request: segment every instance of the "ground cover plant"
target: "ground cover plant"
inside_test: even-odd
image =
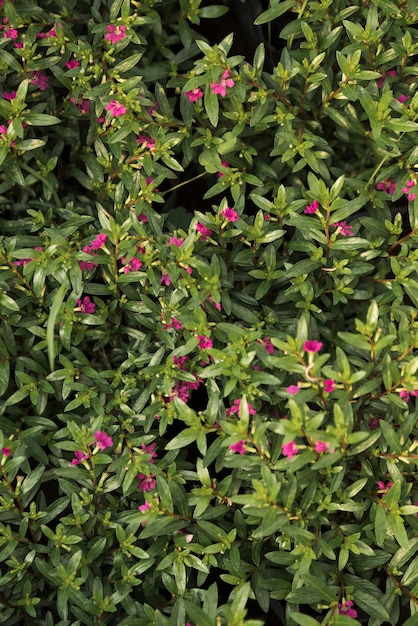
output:
[[[269,0],[256,19],[260,42],[252,56],[241,54],[234,31],[217,40],[216,34],[232,10],[245,12],[252,0],[229,2],[135,0],[0,0],[0,68],[0,620],[3,625],[252,626],[275,623],[290,626],[414,625],[418,623],[418,511],[417,458],[418,335],[417,64],[416,3],[411,0]]]

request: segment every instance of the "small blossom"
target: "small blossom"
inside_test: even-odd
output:
[[[179,248],[180,248],[184,241],[184,238],[177,238],[173,236],[169,238],[169,244],[171,244]]]
[[[407,96],[403,94],[400,95],[400,96],[395,99],[402,104],[404,104],[408,99],[409,101],[409,96]]]
[[[150,464],[154,462],[154,458],[157,458],[157,454],[155,451],[156,443],[154,442],[147,446],[146,444],[142,443],[141,445],[142,451],[146,454],[152,455],[151,456],[149,460]]]
[[[332,224],[333,227],[341,229],[340,230],[340,234],[345,237],[346,236],[354,236],[354,234],[352,230],[352,226],[347,225],[346,221],[342,221]]]
[[[319,208],[319,204],[317,200],[313,200],[313,201],[310,205],[306,205],[304,212],[306,214],[313,214],[317,212]]]
[[[287,393],[288,393],[291,395],[296,395],[300,390],[300,389],[299,385],[291,385],[286,388]]]
[[[371,417],[369,420],[369,426],[370,430],[375,430],[379,428],[380,428],[380,420],[384,419],[381,417]]]
[[[282,445],[282,453],[283,455],[288,457],[289,459],[298,454],[298,448],[294,441],[291,441],[287,443]]]
[[[138,220],[143,222],[146,223],[150,220],[148,218],[144,213],[140,213],[142,214],[138,215]]]
[[[233,406],[229,407],[226,411],[226,416],[228,417],[233,414],[238,414],[239,417],[241,417],[240,413],[240,409],[241,399],[240,400],[239,398],[234,400]],[[252,403],[248,403],[248,411],[250,415],[255,415],[256,411],[251,404]]]
[[[111,24],[106,27],[107,32],[104,37],[106,41],[108,41],[113,44],[115,44],[122,40],[126,37],[126,26],[122,25],[115,25]]]
[[[145,147],[149,149],[153,149],[155,146],[155,139],[152,139],[154,138],[143,135],[139,135],[136,140],[136,142],[141,144],[145,144]]]
[[[130,261],[126,261],[125,257],[121,257],[121,260],[124,265],[123,272],[124,274],[128,273],[132,271],[139,271],[143,265],[142,261],[135,257],[133,257]]]
[[[4,92],[3,94],[3,98],[9,101],[13,101],[16,97],[17,93],[16,90],[14,90],[10,92]]]
[[[221,161],[221,166],[227,168],[231,167],[230,166],[228,162],[224,160]],[[217,177],[219,178],[225,175],[224,174],[222,171],[218,171],[217,173]]]
[[[197,335],[199,349],[203,350],[204,349],[209,349],[213,347],[213,343],[211,339],[208,337],[201,335]]]
[[[43,33],[41,32],[37,34],[37,38],[42,39],[44,39],[50,37],[57,37],[57,35],[55,27],[54,27],[45,33]]]
[[[235,83],[232,78],[228,78],[229,74],[229,70],[225,70],[225,72],[223,73],[219,82],[212,81],[210,86],[214,95],[218,94],[225,98],[226,92],[227,87],[232,88]]]
[[[111,437],[104,432],[99,430],[94,433],[95,442],[100,450],[103,450],[108,447],[112,447],[113,445],[113,441]]]
[[[203,91],[198,87],[194,88],[194,89],[184,92],[184,96],[188,98],[190,102],[194,103],[196,102],[204,96]]]
[[[231,451],[239,453],[241,455],[245,454],[246,449],[245,448],[245,440],[242,440],[230,445],[229,448]]]
[[[78,93],[77,97],[72,97],[74,96],[69,97],[69,101],[77,107],[80,113],[88,113],[90,109],[90,100],[84,98],[79,94]]]
[[[24,43],[22,42],[14,42],[13,44],[15,48],[22,49],[24,47]]]
[[[407,195],[408,201],[412,202],[416,197],[416,193],[411,193],[411,189],[415,187],[416,182],[413,180],[408,180],[405,187],[403,188],[402,189],[402,193],[406,194]]]
[[[18,38],[18,31],[14,28],[8,27],[4,29],[4,38],[8,38],[9,39],[14,40]]]
[[[324,391],[327,393],[332,393],[335,389],[335,381],[332,379],[324,379],[323,383],[324,385]]]
[[[11,449],[8,447],[2,447],[2,451],[1,449],[2,455],[4,455],[6,457],[10,456],[11,452]]]
[[[151,475],[147,477],[145,474],[139,473],[137,476],[140,481],[138,487],[142,492],[145,492],[154,489],[154,488],[156,484],[156,479],[154,474],[149,474]]]
[[[98,264],[91,261],[81,261],[80,259],[79,264],[81,271],[88,270],[86,271],[91,271],[93,268],[98,266]],[[91,256],[95,256],[95,253],[91,253],[92,247],[88,245],[83,247],[82,251],[86,253],[91,254]]]
[[[90,300],[89,296],[84,296],[83,300],[79,299],[76,299],[76,302],[79,308],[79,311],[84,314],[93,314],[95,311],[95,303]]]
[[[227,220],[231,222],[234,222],[239,220],[239,214],[233,209],[229,207],[227,207],[223,209],[221,213],[223,217]]]
[[[411,396],[415,396],[414,397],[418,396],[418,390],[415,390],[411,392],[410,391],[406,389],[401,389],[398,396],[406,402],[408,402],[409,401]]]
[[[320,453],[324,452],[328,449],[329,445],[327,442],[317,441],[316,442],[314,448],[315,452]]]
[[[79,465],[83,461],[88,459],[90,457],[82,451],[81,450],[77,450],[74,452],[75,456],[75,457],[71,462],[72,465]]]
[[[323,345],[323,343],[319,341],[315,340],[308,340],[304,342],[303,346],[303,350],[308,352],[315,353],[321,350]]]
[[[171,282],[171,280],[168,274],[164,273],[163,273],[160,279],[160,284],[164,284],[163,283],[167,286],[170,286]]]
[[[106,105],[105,109],[111,113],[114,117],[119,117],[125,114],[127,111],[126,107],[122,104],[117,101],[118,100],[111,99],[108,105]]]
[[[80,63],[79,61],[75,59],[71,59],[71,60],[65,63],[66,67],[71,70],[72,69],[79,67]]]
[[[268,354],[273,355],[274,353],[274,346],[270,338],[271,337],[264,337],[260,342],[265,348],[268,353]]]
[[[398,75],[397,74],[396,70],[390,70],[382,73],[380,78],[377,81],[377,85],[379,89],[382,87],[387,77],[395,77]]]
[[[392,195],[395,193],[396,187],[396,182],[387,178],[385,178],[385,179],[376,184],[376,189],[380,191],[383,191]]]
[[[33,72],[31,72],[31,84],[39,86],[40,91],[45,91],[48,87],[48,78],[41,70],[37,70]]]
[[[138,506],[138,510],[142,513],[144,513],[151,508],[151,504],[149,502],[145,502],[144,504]]]
[[[345,615],[352,618],[357,618],[357,611],[353,608],[353,601],[349,600],[342,603],[344,604],[338,603],[338,613],[341,615]]]
[[[196,226],[196,230],[201,234],[201,240],[204,241],[209,237],[212,235],[213,231],[205,226],[205,225],[199,222],[197,222],[195,226]]]
[[[385,482],[383,481],[378,481],[377,484],[380,492],[383,497],[389,490],[392,487],[393,483],[392,481],[388,481],[385,485]]]
[[[181,330],[183,329],[183,325],[174,317],[172,316],[169,322],[164,324],[163,326],[164,330],[166,330],[170,328],[172,328],[176,330]]]
[[[107,235],[103,233],[99,233],[91,242],[91,248],[95,250],[99,249],[105,244],[107,237]]]

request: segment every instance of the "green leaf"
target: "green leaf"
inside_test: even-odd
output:
[[[324,601],[331,602],[335,602],[337,598],[335,594],[330,591],[330,587],[324,582],[318,578],[310,575],[304,575],[304,586],[309,590],[313,590]]]
[[[308,615],[305,615],[300,613],[296,613],[290,612],[291,618],[300,626],[320,626],[320,623],[312,617]]]
[[[54,298],[53,302],[48,319],[47,326],[47,344],[49,363],[50,368],[51,372],[54,371],[55,348],[54,343],[54,338],[55,326],[59,311],[64,299],[67,289],[67,285],[61,285],[58,290]]]
[[[29,113],[24,115],[24,119],[26,123],[35,126],[48,126],[57,124],[62,122],[58,117],[48,114],[33,113]]]
[[[267,23],[276,19],[295,6],[295,0],[285,0],[284,2],[280,2],[274,7],[270,8],[262,13],[255,19],[254,24],[258,26]]]
[[[219,103],[218,96],[212,92],[212,90],[208,87],[205,92],[204,99],[204,107],[212,126],[216,128],[218,124],[219,114]]]

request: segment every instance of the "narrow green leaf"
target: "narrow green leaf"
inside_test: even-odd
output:
[[[64,299],[67,289],[67,285],[61,285],[58,290],[55,296],[50,312],[48,319],[47,326],[47,342],[48,356],[50,368],[51,372],[54,371],[54,361],[55,357],[54,346],[54,333],[55,325],[59,311]]]

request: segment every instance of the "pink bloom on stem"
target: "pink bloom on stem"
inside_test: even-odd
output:
[[[4,92],[3,94],[3,98],[9,101],[13,101],[16,97],[17,93],[16,90],[14,90],[10,92]]]
[[[384,496],[389,490],[392,487],[393,483],[392,481],[388,481],[385,485],[384,481],[378,481],[377,486],[378,484],[379,491],[380,491],[382,496]]]
[[[376,189],[390,194],[391,195],[393,195],[396,189],[396,182],[387,178],[385,178],[385,179],[376,184]]]
[[[98,266],[98,264],[90,261],[79,261],[79,264],[81,271],[88,270],[86,271],[91,271],[93,268]],[[92,247],[88,245],[83,247],[82,251],[86,253],[91,254],[91,256],[95,256],[95,254],[91,253]]]
[[[148,218],[144,213],[140,213],[142,214],[138,215],[138,220],[143,222],[146,223],[150,220]]]
[[[396,70],[388,70],[390,71],[383,72],[381,76],[377,81],[377,85],[379,89],[382,87],[387,77],[395,77],[398,75],[397,74]]]
[[[8,447],[2,447],[2,451],[1,449],[2,455],[4,455],[6,457],[10,456],[11,452],[11,449]]]
[[[139,135],[136,140],[136,142],[141,144],[145,144],[145,147],[149,149],[153,149],[155,146],[155,140],[154,138],[143,135]]]
[[[132,271],[139,271],[143,265],[142,261],[135,257],[133,257],[130,261],[126,261],[125,257],[121,257],[121,260],[124,265],[123,272],[124,274],[128,273]]]
[[[91,242],[91,248],[95,250],[99,249],[105,244],[107,237],[107,235],[103,233],[99,233]]]
[[[245,454],[245,440],[241,440],[233,444],[232,443],[229,447],[229,448],[231,451],[239,453],[241,455]]]
[[[340,230],[340,234],[345,237],[346,236],[354,236],[354,234],[352,230],[352,226],[347,225],[346,221],[342,221],[332,224],[333,227],[341,229]]]
[[[201,335],[197,335],[198,341],[199,341],[198,345],[201,350],[205,349],[209,349],[213,347],[213,343],[211,339],[209,337]]]
[[[155,451],[156,443],[154,442],[148,445],[148,446],[144,443],[141,444],[142,451],[146,454],[152,455],[151,456],[149,460],[150,464],[154,462],[154,458],[157,458],[157,454]]]
[[[204,96],[203,91],[198,87],[194,88],[194,89],[184,92],[184,96],[188,98],[190,102],[194,103],[196,102]]]
[[[223,209],[221,213],[223,217],[227,220],[231,222],[234,222],[239,220],[239,214],[233,209],[229,207],[227,207]]]
[[[329,443],[320,441],[316,441],[314,448],[315,452],[320,453],[324,452],[328,449],[329,445]]]
[[[108,41],[113,44],[115,44],[120,41],[126,37],[126,26],[122,25],[117,25],[111,24],[106,27],[107,32],[104,37],[106,41]]]
[[[8,38],[9,39],[14,40],[18,38],[18,32],[16,29],[9,27],[8,27],[4,29],[4,38]]]
[[[352,618],[357,618],[357,611],[353,608],[353,601],[349,600],[347,601],[346,602],[342,604],[338,603],[338,613],[341,615],[345,615]]]
[[[226,414],[228,417],[233,414],[238,414],[239,418],[240,416],[240,407],[241,399],[237,398],[239,399],[235,399],[232,406],[226,410]],[[252,403],[248,403],[248,410],[250,415],[255,415],[256,411],[251,404]]]
[[[111,99],[108,105],[106,105],[105,109],[111,113],[114,117],[118,117],[124,115],[127,111],[126,107],[122,104],[117,101],[118,100]]]
[[[212,93],[216,95],[216,94],[220,95],[225,98],[226,92],[227,87],[232,88],[235,83],[232,78],[228,78],[229,74],[229,70],[225,70],[225,72],[223,73],[219,82],[212,81],[211,84]]]
[[[179,248],[180,248],[184,241],[184,238],[177,238],[173,236],[169,238],[169,244],[171,244]]]
[[[149,502],[145,502],[144,504],[138,506],[138,510],[142,513],[144,513],[151,508],[151,504]]]
[[[79,93],[76,97],[76,98],[72,96],[70,98],[69,96],[69,101],[77,107],[80,113],[88,113],[90,108],[90,100],[83,98]]]
[[[262,339],[262,343],[268,353],[268,354],[273,355],[274,353],[274,346],[270,338],[271,337],[266,337]]]
[[[291,395],[296,395],[300,390],[299,384],[297,385],[291,385],[286,388],[287,393],[288,393]]]
[[[406,94],[401,94],[400,96],[395,99],[402,104],[404,104],[408,99],[409,101],[409,96],[404,95]]]
[[[291,441],[287,443],[282,445],[282,454],[287,457],[290,458],[298,454],[298,448],[294,441]]]
[[[75,457],[71,462],[72,465],[79,465],[83,461],[88,459],[89,457],[87,453],[86,455],[83,451],[79,450],[74,451]]]
[[[167,286],[170,286],[171,282],[171,280],[168,274],[164,273],[163,273],[160,279],[160,284],[164,284],[163,283]]]
[[[24,43],[22,42],[14,42],[13,44],[15,48],[22,49],[24,47]]]
[[[230,166],[229,163],[224,160],[221,161],[221,166],[227,168],[231,167]],[[225,175],[224,174],[222,171],[218,171],[217,173],[217,177],[219,178]]]
[[[82,301],[81,299],[76,299],[76,302],[79,308],[81,313],[86,314],[93,314],[95,311],[95,303],[90,300],[89,296],[85,296]]]
[[[31,84],[39,86],[40,91],[45,91],[48,87],[48,78],[41,70],[37,70],[33,72],[31,72]]]
[[[415,187],[416,183],[414,180],[408,180],[405,187],[403,188],[402,189],[402,193],[407,194],[408,201],[412,202],[413,201],[414,201],[416,197],[416,193],[411,193],[411,189]]]
[[[399,397],[405,401],[406,402],[408,402],[409,401],[411,396],[415,396],[414,397],[418,396],[418,390],[415,390],[411,392],[409,390],[405,389],[404,389],[399,392]]]
[[[154,474],[149,474],[151,475],[147,477],[144,473],[139,473],[137,476],[140,481],[138,488],[143,492],[145,492],[154,489],[154,488],[156,484],[156,479]]]
[[[303,346],[303,350],[308,352],[315,353],[321,350],[323,345],[323,343],[319,341],[315,340],[308,340],[304,342]]]
[[[327,393],[332,393],[335,389],[335,383],[333,379],[324,379],[323,383],[324,385],[324,391]]]
[[[317,200],[313,200],[313,201],[310,205],[306,205],[306,209],[305,207],[304,212],[306,214],[313,214],[317,212],[319,208],[319,204]]]
[[[103,450],[108,447],[112,447],[113,445],[113,441],[111,437],[106,433],[98,430],[94,434],[95,441],[97,445],[100,450]]]
[[[210,236],[212,235],[213,231],[205,226],[205,225],[197,221],[196,225],[196,229],[201,235],[201,240],[204,241]]]
[[[65,63],[66,67],[71,70],[72,69],[79,67],[80,63],[79,61],[75,59],[71,59],[71,60]]]

